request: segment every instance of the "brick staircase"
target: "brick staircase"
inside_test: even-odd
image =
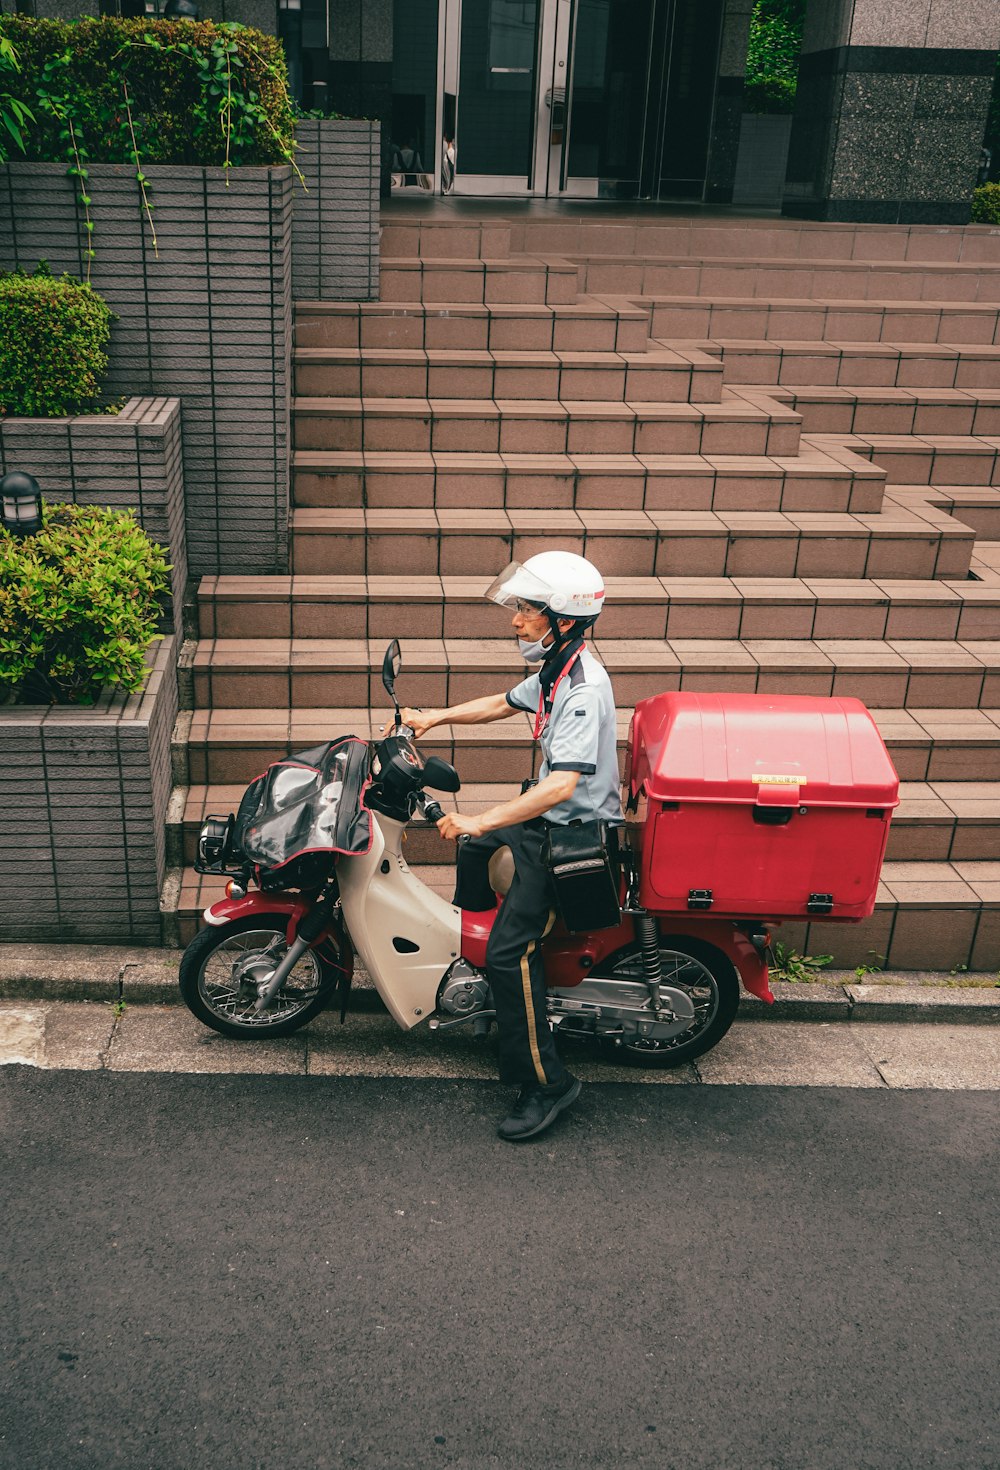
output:
[[[502,614],[482,601],[483,586],[506,561],[555,545],[591,556],[608,577],[609,601],[594,643],[615,684],[623,746],[633,702],[669,688],[857,695],[871,706],[904,782],[877,913],[861,927],[786,926],[785,937],[803,951],[835,951],[839,964],[870,963],[873,951],[895,968],[995,968],[1000,962],[1000,235],[985,229],[835,227],[787,221],[578,220],[528,215],[510,221],[416,218],[399,211],[384,221],[379,303],[302,303],[296,308],[292,560],[288,577],[205,577],[198,592],[199,639],[186,648],[169,841],[182,875],[175,913],[178,938],[186,942],[219,886],[189,869],[203,814],[232,809],[246,781],[277,756],[347,729],[368,736],[386,708],[378,670],[387,638],[403,640],[405,700],[422,706],[452,703],[509,685],[524,674]],[[462,810],[478,811],[514,790],[533,762],[528,718],[434,732],[425,747],[459,766]],[[435,887],[450,887],[452,848],[415,825],[407,854]]]

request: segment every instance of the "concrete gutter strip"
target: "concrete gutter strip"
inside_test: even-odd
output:
[[[876,1022],[897,1021],[964,1023],[1000,1022],[1000,988],[994,987],[891,983],[867,985],[771,982],[776,1004],[770,1006],[754,997],[743,995],[739,1014],[745,1019]]]
[[[807,982],[771,982],[776,1003],[772,1006],[744,993],[739,1014],[746,1020],[856,1021],[902,1021],[962,1023],[1000,1023],[1000,989],[997,985],[940,983],[941,977],[930,973],[915,972],[881,976],[878,984],[849,984],[845,979],[854,972],[844,972],[845,983]],[[179,1003],[178,976],[182,950],[133,947],[1,944],[0,949],[0,999],[115,1001],[120,995],[129,1004]],[[352,1008],[370,1010],[379,1004],[365,972],[356,973]]]

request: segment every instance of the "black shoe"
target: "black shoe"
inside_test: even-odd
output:
[[[498,1127],[498,1136],[507,1141],[521,1141],[540,1134],[554,1122],[559,1113],[570,1106],[577,1098],[581,1089],[581,1081],[567,1073],[562,1082],[545,1086],[534,1085],[522,1088],[510,1114]]]

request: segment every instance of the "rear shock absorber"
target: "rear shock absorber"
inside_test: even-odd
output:
[[[650,1003],[654,1012],[659,1013],[662,1008],[660,993],[662,973],[658,928],[655,917],[643,909],[634,914],[634,925],[640,948],[643,976],[650,993]]]

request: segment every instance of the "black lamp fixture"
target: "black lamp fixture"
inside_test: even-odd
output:
[[[42,496],[37,480],[30,474],[19,471],[10,471],[0,479],[0,519],[5,530],[18,537],[32,536],[42,528]]]
[[[165,19],[199,21],[200,16],[199,8],[194,0],[166,0],[161,14]]]

